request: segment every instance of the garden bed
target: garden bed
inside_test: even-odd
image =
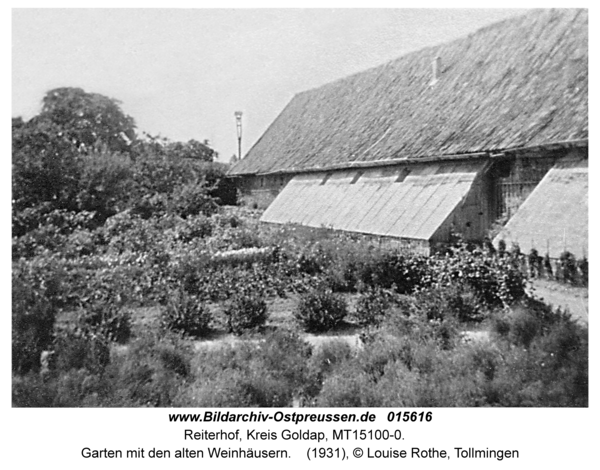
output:
[[[491,252],[461,244],[428,258],[379,249],[347,234],[258,224],[254,213],[220,209],[213,214],[183,217],[166,212],[145,219],[123,211],[96,228],[77,228],[60,235],[62,242],[51,249],[38,247],[13,262],[13,368],[13,403],[17,406],[471,406],[587,406],[588,389],[587,326],[527,295],[528,282],[515,254]],[[43,368],[38,359],[45,350],[51,358]],[[578,293],[583,301],[584,292],[567,289],[559,292]],[[87,249],[74,249],[84,240]]]

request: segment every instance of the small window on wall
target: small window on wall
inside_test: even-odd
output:
[[[350,183],[350,184],[354,184],[363,176],[364,172],[365,171],[358,171],[354,176]]]
[[[265,183],[265,179],[266,178],[262,177],[260,179],[260,186],[263,187],[264,187]]]
[[[398,175],[397,179],[394,181],[397,183],[403,182],[406,178],[411,172],[411,170],[407,168],[401,168]]]

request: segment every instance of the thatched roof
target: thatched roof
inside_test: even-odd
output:
[[[235,175],[310,170],[349,166],[353,163],[443,156],[502,150],[509,148],[527,147],[588,138],[588,10],[563,9],[559,10],[535,10],[524,16],[503,21],[447,44],[420,50],[383,65],[296,95],[244,158],[229,172]],[[436,83],[432,84],[432,60],[440,56],[442,73]]]

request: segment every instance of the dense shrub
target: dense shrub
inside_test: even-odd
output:
[[[174,398],[174,406],[189,407],[245,407],[268,406],[271,398],[281,395],[277,387],[281,385],[266,379],[260,380],[256,377],[248,378],[249,373],[236,369],[223,369],[219,374],[191,383],[181,390]],[[274,406],[285,406],[279,403]]]
[[[49,202],[42,202],[28,207],[18,208],[16,204],[13,203],[12,208],[12,237],[15,238],[21,237],[28,232],[42,225],[48,213],[53,212],[53,205]]]
[[[452,315],[438,316],[436,309],[431,310],[429,306],[421,304],[418,298],[411,297],[407,298],[401,297],[383,320],[375,334],[377,339],[377,331],[386,332],[396,337],[403,338],[408,348],[413,340],[421,343],[428,342],[434,343],[443,350],[452,349],[460,340],[460,330],[458,321]],[[364,336],[366,344],[370,344],[374,338],[373,334]],[[435,312],[435,317],[427,316]]]
[[[374,287],[379,287],[387,289],[392,289],[401,294],[409,294],[413,292],[418,288],[428,284],[430,277],[430,270],[426,258],[416,255],[406,256],[397,252],[382,251],[374,252],[372,256],[358,267],[360,280],[366,285]]]
[[[323,384],[322,389],[316,400],[316,405],[322,407],[372,407],[381,405],[380,401],[374,392],[373,387],[373,383],[365,372],[354,370],[349,364],[326,379]]]
[[[491,316],[491,331],[496,334],[500,337],[506,339],[511,329],[511,325],[508,316],[503,312],[499,313],[497,312]]]
[[[108,219],[102,228],[103,236],[108,242],[108,248],[110,252],[119,253],[123,253],[127,251],[139,254],[149,252],[163,240],[165,236],[165,232],[161,230],[156,221],[145,220],[132,212],[122,212]]]
[[[12,371],[23,375],[31,370],[36,371],[40,368],[40,358],[42,351],[50,349],[54,335],[54,325],[57,313],[61,304],[59,291],[62,274],[60,268],[51,264],[47,265],[48,271],[41,271],[36,263],[21,263],[13,265],[12,294]]]
[[[132,333],[131,318],[131,313],[115,304],[108,302],[106,303],[94,303],[80,309],[77,320],[79,327],[94,334],[98,334],[111,341],[119,343],[126,343],[130,338]]]
[[[478,377],[460,374],[457,361],[461,357],[451,352],[442,353],[436,343],[432,341],[420,342],[415,340],[407,342],[381,339],[372,343],[359,354],[355,361],[347,362],[326,379],[317,400],[318,406],[397,406],[412,407],[435,406],[474,406],[477,402],[472,398]]]
[[[135,199],[144,194],[168,194],[174,191],[178,187],[192,181],[199,181],[201,178],[199,167],[192,161],[188,159],[173,158],[165,153],[164,148],[160,145],[154,146],[150,145],[145,145],[144,151],[134,161],[132,178],[134,185],[134,193]]]
[[[308,361],[312,355],[312,347],[296,332],[283,329],[268,332],[259,344],[258,355],[262,369],[273,375],[274,380],[278,380],[286,384],[287,390],[285,399],[289,405],[293,398],[315,395],[315,378],[311,373]]]
[[[210,216],[217,211],[217,205],[213,198],[209,196],[204,184],[195,182],[191,182],[178,187],[170,194],[169,201],[170,211],[175,214],[185,219],[191,216],[195,216],[201,214],[206,216]]]
[[[100,148],[88,153],[83,153],[80,157],[81,170],[77,185],[77,193],[75,197],[76,206],[78,211],[87,211],[93,213],[96,223],[102,223],[109,217],[129,207],[131,203],[131,195],[133,186],[132,179],[132,162],[129,156],[119,153],[110,152],[105,148]]]
[[[12,239],[12,253],[13,261],[23,257],[29,259],[35,256],[43,256],[47,251],[59,253],[66,258],[72,258],[90,255],[96,252],[98,241],[90,228],[95,224],[90,220],[94,217],[94,213],[84,212],[77,213],[58,210],[54,210],[40,217],[37,221],[37,225],[28,228],[26,233]]]
[[[38,370],[40,366],[40,358],[42,351],[48,349],[52,341],[53,335],[53,329],[55,318],[55,312],[51,305],[44,302],[34,302],[33,304],[23,307],[13,304],[12,325],[12,368],[14,372],[22,374],[32,370]],[[20,303],[17,299],[17,304]]]
[[[174,397],[181,392],[190,373],[190,348],[179,339],[170,335],[165,336],[145,335],[132,341],[128,349],[111,350],[109,363],[108,343],[97,336],[87,336],[76,330],[63,330],[57,337],[53,371],[46,375],[31,374],[13,377],[13,406],[154,406],[172,406]]]
[[[552,359],[548,365],[552,367],[559,367],[570,362],[576,364],[580,361],[573,360],[575,355],[576,357],[587,350],[587,332],[568,315],[561,312],[556,312],[557,319],[539,340],[539,348],[549,354]]]
[[[208,308],[195,296],[189,294],[180,289],[171,296],[162,312],[161,319],[161,324],[165,329],[197,337],[206,335],[209,330],[210,323],[212,319],[212,314]]]
[[[294,312],[294,316],[302,325],[306,331],[313,332],[321,332],[329,330],[340,324],[347,315],[348,312],[346,303],[343,298],[339,295],[326,290],[314,290],[302,295]]]
[[[110,360],[110,355],[109,340],[102,335],[83,329],[76,329],[66,328],[58,331],[53,347],[53,357],[54,367],[59,371],[68,371],[74,369],[85,369],[92,373],[98,373],[102,372]]]
[[[483,375],[486,381],[493,381],[497,371],[502,365],[502,360],[501,351],[495,346],[488,343],[476,343],[471,345],[467,353],[473,369]]]
[[[94,220],[96,213],[84,210],[76,211],[71,211],[63,209],[54,209],[50,203],[45,202],[36,206],[30,207],[18,212],[13,212],[13,237],[19,237],[35,229],[47,227],[51,227],[54,232],[61,235],[68,235],[78,230],[89,229],[95,228],[97,224]]]
[[[221,213],[216,213],[212,218],[217,226],[222,227],[227,227],[236,228],[245,224],[245,220],[235,214]]]
[[[502,362],[494,374],[494,378],[485,389],[488,402],[501,406],[588,406],[588,356],[587,342],[582,331],[577,334],[577,347],[569,351],[568,359],[557,357],[555,351],[545,350],[544,345],[553,343],[547,339],[555,335],[550,332],[535,338],[527,349],[516,347],[508,348],[500,342],[499,346],[502,350]]]
[[[454,283],[466,284],[484,304],[490,307],[509,304],[525,297],[526,278],[512,258],[506,254],[493,255],[478,248],[472,249],[464,244],[450,248],[445,254],[436,256],[431,259],[431,264],[434,287],[441,287],[450,285]]]
[[[91,305],[101,306],[111,304],[123,306],[143,300],[148,292],[151,280],[147,277],[154,273],[145,268],[143,258],[138,254],[130,254],[121,257],[117,256],[84,256],[71,260],[61,259],[63,274],[58,291],[62,304],[66,307],[72,308],[87,307]],[[38,261],[43,261],[46,266],[52,266],[52,258],[39,257]]]
[[[513,310],[510,315],[510,330],[507,338],[513,343],[527,348],[533,340],[541,331],[542,326],[540,321],[534,314],[523,308],[520,307]]]
[[[14,210],[17,212],[41,206],[54,210],[81,211],[94,212],[95,223],[101,223],[108,217],[125,208],[130,200],[132,192],[132,163],[129,157],[105,145],[79,145],[73,140],[67,138],[67,132],[54,122],[34,118],[13,134],[13,178]],[[33,221],[30,213],[15,221],[15,234],[21,235]],[[24,221],[30,222],[24,225]]]
[[[432,336],[441,349],[446,350],[453,348],[459,340],[459,328],[456,322],[452,319],[446,319],[442,320],[431,320],[431,328]]]
[[[114,404],[105,402],[104,398],[110,395],[112,391],[102,376],[91,372],[86,369],[70,369],[50,376],[30,373],[24,376],[13,376],[12,403],[14,407],[94,407]]]
[[[334,338],[329,341],[324,342],[321,346],[314,351],[311,357],[310,366],[314,374],[318,375],[320,379],[328,375],[344,362],[350,359],[354,356],[354,352],[352,346],[346,341]]]
[[[12,243],[12,259],[17,260],[21,258],[25,258],[29,259],[41,254],[45,251],[53,251],[58,249],[64,245],[65,237],[59,233],[52,227],[46,227],[37,228],[18,238],[13,238]]]
[[[370,288],[361,294],[357,301],[354,315],[360,325],[367,326],[378,325],[387,314],[393,303],[393,297],[390,292],[382,289]]]
[[[404,338],[392,335],[385,334],[380,330],[371,340],[367,342],[356,358],[355,367],[365,372],[373,381],[377,381],[383,375],[385,366],[390,362],[403,358],[409,367],[413,367],[409,355],[410,347]]]
[[[559,332],[557,337],[566,338],[576,336],[583,339],[587,334],[582,326],[567,313],[559,309],[555,310],[551,307],[538,300],[532,299],[527,299],[506,310],[496,313],[493,317],[492,328],[498,335],[507,339],[515,345],[529,347],[535,341],[555,335]]]
[[[295,333],[284,329],[266,334],[264,340],[254,341],[241,341],[236,343],[199,351],[193,363],[195,373],[199,379],[190,384],[177,396],[177,406],[197,406],[210,407],[219,406],[238,407],[261,406],[278,407],[291,406],[293,401],[318,392],[318,384],[308,367],[308,362],[311,356],[311,347]]]
[[[464,401],[458,400],[460,393],[467,387],[466,380],[459,374],[454,377],[445,371],[453,364],[445,359],[452,351],[443,351],[435,340],[426,338],[396,337],[380,329],[378,334],[359,351],[355,358],[345,362],[324,381],[322,390],[317,399],[318,406],[449,406],[454,399],[454,406],[464,405]]]
[[[277,276],[278,270],[276,266],[261,263],[243,267],[231,266],[218,260],[214,260],[206,253],[196,253],[190,253],[190,258],[179,257],[172,259],[162,281],[167,284],[167,292],[180,287],[190,294],[197,295],[201,300],[226,301],[231,299],[236,295],[240,294],[240,286],[250,286],[258,292],[272,293],[281,292],[285,285],[286,278]]]
[[[416,296],[420,311],[424,313],[428,320],[440,320],[452,318],[462,322],[477,321],[483,320],[485,315],[479,298],[469,286],[464,286],[455,283],[448,286],[439,288],[430,288],[420,291]]]
[[[241,334],[245,331],[251,329],[260,328],[266,323],[267,317],[267,305],[262,295],[243,291],[234,296],[229,303],[224,312],[227,322],[227,326],[230,331],[236,334]]]
[[[149,333],[135,339],[131,342],[127,351],[120,354],[115,354],[106,370],[106,375],[110,381],[111,395],[106,397],[107,405],[116,406],[148,406],[159,407],[172,406],[175,398],[186,387],[186,382],[191,372],[191,353],[189,345],[175,335],[169,335]]]
[[[76,210],[75,196],[78,191],[78,181],[81,173],[80,154],[77,148],[62,131],[60,127],[53,123],[34,118],[18,128],[13,130],[12,176],[13,202],[13,208],[17,212],[46,203],[51,209],[65,209]]]
[[[331,255],[320,243],[308,247],[307,249],[300,253],[297,259],[297,264],[299,271],[311,275],[320,274],[331,262]]]
[[[165,215],[167,212],[167,206],[168,202],[166,194],[158,193],[143,193],[133,201],[131,209],[131,214],[142,218],[143,219],[148,219]]]
[[[292,402],[289,385],[268,373],[258,370],[252,365],[250,369],[244,371],[240,369],[225,369],[218,374],[202,381],[197,381],[191,384],[177,396],[175,406],[216,407],[281,407],[292,406]]]
[[[201,214],[195,216],[191,216],[177,226],[177,238],[184,242],[189,242],[198,238],[205,238],[209,236],[213,233],[213,224],[209,218]]]
[[[561,312],[553,312],[539,304],[529,303],[520,306],[506,318],[508,330],[503,338],[492,342],[475,342],[453,341],[447,344],[440,340],[440,322],[423,321],[421,317],[389,316],[379,329],[373,332],[355,357],[346,360],[325,377],[322,389],[316,400],[319,406],[578,406],[587,406],[587,331]]]

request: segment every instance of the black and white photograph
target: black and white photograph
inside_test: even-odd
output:
[[[12,407],[173,407],[196,408],[281,407],[287,408],[588,407],[588,11],[584,9],[397,9],[12,9]]]

